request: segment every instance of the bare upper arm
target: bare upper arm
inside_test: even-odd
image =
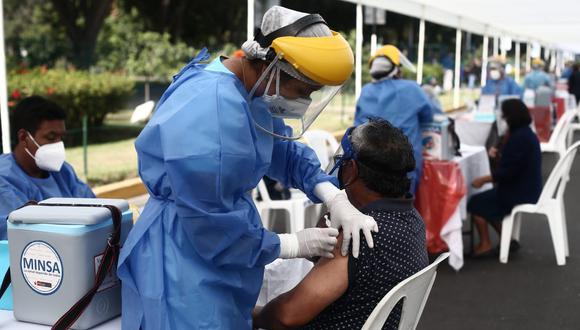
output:
[[[348,287],[348,256],[343,257],[340,252],[341,243],[338,243],[334,251],[335,258],[331,259],[321,259],[298,285],[293,289],[280,297],[283,301],[282,316],[287,322],[295,326],[304,325],[313,319],[327,307],[335,301],[345,293]],[[342,242],[342,234],[338,237],[338,242]]]

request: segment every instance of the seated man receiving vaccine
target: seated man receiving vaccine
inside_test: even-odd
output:
[[[52,197],[65,197],[94,198],[95,196],[91,189],[77,177],[71,165],[65,162],[65,151],[62,139],[66,132],[64,110],[55,103],[38,96],[34,96],[23,99],[13,110],[11,125],[14,152],[0,155],[0,240],[7,240],[6,218],[10,212],[21,206],[30,200],[40,201]]]
[[[384,120],[373,119],[362,125],[348,130],[341,143],[343,154],[339,157],[333,170],[338,169],[339,182],[345,190],[350,202],[362,212],[374,218],[379,225],[379,232],[373,235],[374,245],[372,250],[363,239],[361,243],[359,258],[349,255],[342,257],[339,245],[335,248],[333,259],[321,259],[299,284],[291,290],[277,297],[264,306],[256,307],[253,314],[254,328],[273,329],[360,329],[380,300],[397,284],[427,266],[428,260],[425,242],[426,237],[423,220],[413,206],[414,197],[409,192],[410,180],[407,174],[415,169],[413,149],[403,132]],[[402,308],[400,302],[389,317],[383,329],[397,329]]]

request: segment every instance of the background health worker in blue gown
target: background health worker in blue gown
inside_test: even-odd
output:
[[[411,192],[415,193],[422,171],[422,152],[421,123],[427,123],[433,121],[433,114],[436,110],[434,104],[415,81],[401,79],[401,67],[405,66],[411,70],[415,68],[406,57],[393,45],[386,45],[378,50],[371,59],[370,66],[370,71],[373,81],[363,87],[357,104],[354,122],[355,127],[366,122],[373,117],[383,118],[404,132],[413,146],[416,163],[415,171],[410,174],[411,182]]]
[[[352,235],[352,254],[358,256],[360,231],[372,247],[372,231],[378,230],[375,220],[358,212],[348,201],[344,192],[334,186],[334,178],[323,173],[314,152],[303,144],[294,141],[310,124],[351,75],[353,64],[352,51],[344,38],[330,29],[319,15],[310,15],[275,6],[266,12],[257,38],[243,44],[245,58],[217,58],[207,66],[199,64],[209,57],[204,50],[179,72],[163,96],[153,117],[136,141],[140,175],[151,196],[122,249],[118,270],[123,286],[123,329],[252,329],[251,311],[255,304],[262,282],[264,266],[277,258],[321,256],[331,257],[340,226],[346,238],[342,253],[348,253]],[[309,228],[296,233],[278,235],[265,229],[249,193],[265,174],[288,186],[299,188],[313,201],[326,203],[331,214],[332,229]],[[293,131],[285,125],[285,120],[296,120],[304,125]]]

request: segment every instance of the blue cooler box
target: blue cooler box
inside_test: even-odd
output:
[[[121,244],[123,243],[132,227],[132,214],[126,201],[113,199],[102,199],[52,198],[31,206],[27,206],[12,212],[8,218],[8,240],[10,244],[10,262],[13,291],[14,315],[16,320],[48,325],[52,325],[93,287],[96,273],[113,227],[110,210],[102,207],[50,206],[41,204],[83,204],[114,205],[122,211]],[[121,286],[114,269],[105,280],[84,312],[73,325],[72,329],[88,329],[121,314]]]
[[[0,241],[0,283],[1,283],[6,272],[9,266],[9,260],[8,241]],[[2,298],[0,298],[0,310],[12,310],[12,290],[11,285],[7,290]]]

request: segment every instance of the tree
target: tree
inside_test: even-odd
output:
[[[71,42],[72,46],[72,60],[77,67],[85,69],[92,65],[97,39],[105,20],[112,10],[113,0],[51,0],[55,10],[59,13],[60,19]]]
[[[53,66],[58,60],[64,58],[70,51],[66,34],[59,21],[58,14],[54,11],[52,3],[41,0],[3,0],[6,51],[8,68],[12,69],[22,66],[33,67],[43,65]]]

